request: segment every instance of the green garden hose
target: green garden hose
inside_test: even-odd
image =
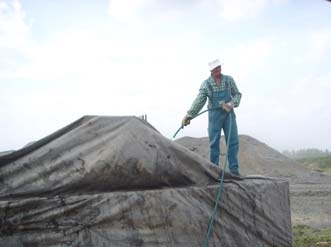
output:
[[[227,165],[228,149],[227,147],[225,156],[224,165],[221,173],[221,177],[218,189],[215,203],[211,218],[210,219],[206,233],[204,239],[202,246],[202,247],[206,247],[208,246],[208,242],[211,230],[212,230],[213,223],[215,219],[218,206],[218,205],[221,200],[223,184],[224,180],[224,176]],[[215,109],[219,109],[219,107],[214,107],[203,111],[198,114],[193,118],[191,120],[199,116],[208,111]],[[230,111],[229,114],[230,119],[229,124],[229,134],[230,132],[231,134],[232,122],[232,111]],[[183,124],[176,132],[173,137],[174,139],[176,135],[177,135],[180,130],[184,128]],[[230,143],[230,134],[228,136],[227,143]]]
[[[211,111],[209,110],[220,109],[220,107],[213,107],[208,109],[207,109],[201,112],[191,119],[192,120],[197,117],[205,113],[206,112]],[[181,127],[177,130],[173,136],[173,140],[174,139],[181,129],[185,128],[184,127],[182,124]]]
[[[207,247],[210,234],[214,220],[215,219],[218,206],[218,205],[221,200],[223,184],[224,180],[224,176],[227,165],[228,149],[227,147],[226,152],[226,154],[224,160],[224,165],[221,173],[221,177],[218,189],[216,200],[214,208],[205,236],[202,247]],[[232,123],[232,112],[230,112],[229,115],[230,119],[229,124],[229,134],[230,133],[231,133]],[[230,136],[232,136],[230,134],[228,136],[227,143],[230,143]]]

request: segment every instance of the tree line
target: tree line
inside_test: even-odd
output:
[[[331,152],[327,149],[323,150],[314,148],[308,148],[308,149],[290,150],[285,150],[281,153],[288,157],[296,159],[305,158],[306,158],[325,157],[331,155]]]

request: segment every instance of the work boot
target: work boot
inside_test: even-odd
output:
[[[231,171],[231,174],[237,176],[241,176],[239,172],[240,171]]]

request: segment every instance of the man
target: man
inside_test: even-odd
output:
[[[190,124],[190,120],[196,116],[205,104],[208,97],[208,107],[209,111],[208,122],[208,132],[210,144],[210,161],[217,166],[219,165],[221,129],[223,129],[225,136],[227,142],[229,134],[230,136],[230,143],[227,143],[228,149],[228,159],[230,172],[235,175],[239,175],[238,153],[239,147],[238,133],[235,114],[233,108],[239,106],[241,98],[241,94],[238,89],[232,77],[221,73],[221,62],[217,59],[208,64],[211,73],[210,77],[203,82],[200,88],[198,96],[194,101],[190,109],[185,116],[182,122],[183,127]],[[230,117],[232,122],[231,131],[230,130]]]

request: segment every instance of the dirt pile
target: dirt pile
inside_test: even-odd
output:
[[[239,135],[239,141],[240,145],[238,157],[240,168],[240,172],[246,175],[257,174],[266,176],[297,177],[303,177],[309,175],[310,171],[295,161],[281,154],[281,153],[265,144],[247,135]],[[174,141],[186,147],[192,151],[197,153],[203,157],[209,160],[209,141],[207,137],[200,138],[184,137]],[[223,163],[226,150],[224,140],[224,136],[222,136],[221,151],[221,160]]]

